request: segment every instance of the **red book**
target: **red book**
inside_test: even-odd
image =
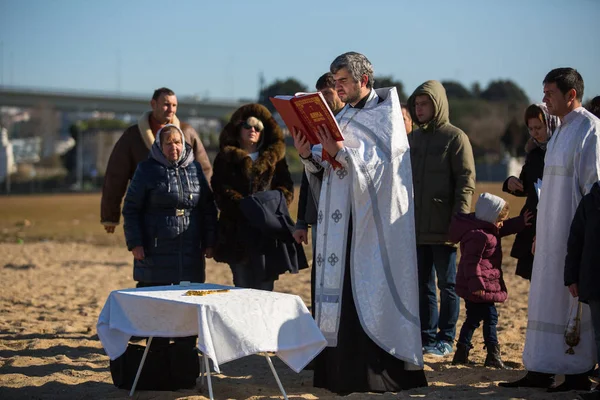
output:
[[[294,128],[302,132],[307,138],[312,145],[321,143],[315,134],[318,130],[318,126],[324,125],[328,127],[329,131],[337,141],[344,141],[341,130],[333,114],[327,104],[323,96],[320,92],[314,93],[299,93],[294,96],[280,96],[270,97],[271,101],[292,134]],[[341,165],[323,149],[321,157],[335,167],[341,167]]]

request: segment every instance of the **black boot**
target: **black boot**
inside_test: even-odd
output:
[[[528,371],[526,375],[522,378],[516,381],[510,382],[500,382],[499,386],[503,387],[512,388],[521,387],[544,388],[548,388],[554,384],[554,375],[540,372]]]
[[[565,381],[561,384],[557,386],[550,387],[547,391],[551,393],[556,392],[564,392],[573,390],[582,391],[591,391],[593,383],[589,378],[589,373],[581,373],[583,374],[565,375]]]
[[[501,358],[500,348],[499,344],[493,344],[491,345],[486,345],[487,351],[487,356],[485,360],[484,366],[493,368],[502,369],[508,369],[504,364]]]
[[[456,349],[452,362],[453,365],[466,364],[464,365],[469,364],[469,353],[473,346],[469,344],[465,344],[458,342],[457,343]]]

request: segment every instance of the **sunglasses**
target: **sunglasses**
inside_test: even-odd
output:
[[[241,124],[242,128],[249,130],[253,128],[258,132],[262,131],[259,128],[259,127],[251,125],[247,122],[244,122]]]

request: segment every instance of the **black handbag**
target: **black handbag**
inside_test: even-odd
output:
[[[135,390],[145,390],[168,391],[195,387],[196,379],[200,373],[199,356],[196,348],[187,342],[177,342],[166,345],[157,345],[152,344],[149,350]],[[114,360],[110,360],[110,370],[114,385],[121,389],[131,389],[146,347],[141,345],[129,344],[124,354]]]

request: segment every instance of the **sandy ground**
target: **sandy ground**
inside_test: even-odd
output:
[[[129,393],[113,386],[108,367],[108,361],[96,334],[96,320],[110,291],[133,286],[130,254],[120,246],[98,246],[86,244],[38,242],[21,244],[0,244],[0,399],[55,399],[126,399]],[[577,399],[576,393],[550,394],[540,389],[505,389],[497,386],[498,382],[518,378],[523,374],[521,360],[526,325],[528,282],[514,276],[514,264],[507,254],[511,242],[505,242],[505,268],[510,300],[500,306],[499,335],[505,362],[514,370],[502,371],[482,367],[485,354],[480,330],[475,335],[472,356],[477,366],[457,367],[451,365],[451,356],[444,358],[426,357],[426,372],[430,387],[393,394],[353,394],[347,397],[353,399],[390,399],[394,398],[461,399],[485,398],[492,399]],[[261,399],[282,397],[264,359],[253,356],[222,365],[222,373],[213,378],[216,399]],[[312,372],[306,371],[296,374],[278,360],[274,361],[290,399],[334,399],[341,398],[327,391],[312,387]],[[300,295],[308,304],[310,300],[309,271],[305,270],[301,274],[284,276],[276,285],[275,290]],[[137,392],[138,399],[206,399],[207,394],[198,389],[173,392]],[[227,266],[210,262],[207,275],[210,282],[231,284],[231,275]],[[461,309],[460,326],[465,317]]]

